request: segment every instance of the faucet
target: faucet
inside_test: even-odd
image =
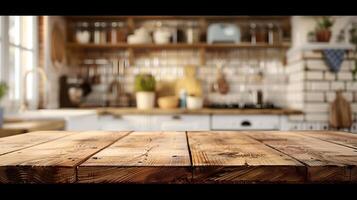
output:
[[[43,69],[38,67],[34,69],[26,71],[24,75],[24,87],[22,100],[22,104],[20,109],[23,111],[28,110],[29,104],[27,100],[26,101],[27,93],[27,86],[26,81],[29,74],[33,73],[37,73],[39,74],[41,79],[41,83],[39,89],[39,97],[37,109],[44,109],[45,107],[46,99],[45,95],[45,91],[47,80],[48,79],[46,74],[44,70]]]

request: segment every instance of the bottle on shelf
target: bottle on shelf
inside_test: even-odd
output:
[[[268,44],[277,44],[282,42],[282,32],[281,28],[277,25],[272,23],[269,23],[268,26]]]
[[[268,44],[272,45],[272,44],[276,43],[276,39],[273,37],[275,36],[274,33],[274,27],[273,23],[270,23],[266,26],[268,26]]]
[[[117,41],[120,43],[125,43],[126,41],[127,36],[128,34],[128,30],[125,23],[123,22],[118,22],[117,25],[118,25],[117,30]]]
[[[259,43],[267,43],[267,31],[264,25],[259,25],[258,27],[257,25],[256,32],[256,42]]]
[[[255,23],[251,23],[250,26],[250,40],[251,44],[256,44],[257,41],[256,36],[256,25]]]
[[[274,31],[274,37],[276,41],[276,43],[282,43],[283,41],[283,31],[280,25],[278,24],[276,24],[275,27],[276,27]]]
[[[94,32],[93,43],[98,44],[100,44],[101,40],[101,33],[100,26],[100,22],[95,22],[94,25]]]
[[[117,34],[118,30],[118,23],[116,22],[112,22],[111,25],[110,30],[108,32],[108,42],[112,44],[114,44],[118,43],[117,35],[119,34]]]
[[[107,43],[107,26],[106,22],[101,22],[100,27],[101,27],[100,34],[100,43],[103,44]]]
[[[187,94],[186,90],[182,89],[180,91],[179,103],[180,101],[180,108],[186,108],[186,100]]]

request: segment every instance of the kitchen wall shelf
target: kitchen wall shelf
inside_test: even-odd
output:
[[[200,64],[205,66],[206,62],[206,52],[211,50],[216,51],[218,50],[221,51],[236,49],[259,49],[257,50],[266,49],[272,49],[285,50],[289,48],[291,44],[287,43],[272,45],[264,43],[258,43],[254,45],[249,43],[229,44],[208,44],[204,43],[190,44],[129,44],[125,43],[113,44],[86,44],[72,43],[68,43],[67,48],[78,51],[83,51],[92,50],[96,51],[100,50],[104,51],[111,50],[119,50],[128,51],[129,55],[129,62],[134,64],[135,55],[134,51],[149,50],[162,50],[167,49],[171,50],[188,49],[198,50],[200,57]]]
[[[123,52],[127,53],[129,60],[129,64],[134,63],[138,52],[143,52],[150,56],[150,51],[165,50],[189,50],[198,51],[200,64],[205,66],[208,52],[219,51],[230,51],[240,49],[256,51],[274,49],[285,53],[290,47],[291,29],[290,20],[290,16],[67,16],[63,17],[66,22],[67,32],[67,59],[73,67],[82,61],[79,60],[87,58],[89,54],[98,57],[100,57],[107,53],[117,53],[119,54]],[[82,44],[76,43],[75,34],[77,25],[82,22],[86,22],[90,24],[88,30],[93,31],[93,24],[96,22],[104,23],[115,22],[123,22],[126,30],[125,34],[131,35],[137,28],[148,25],[156,21],[169,22],[167,21],[189,23],[194,22],[198,27],[200,35],[199,38],[200,43],[195,43],[191,44],[185,43],[159,44],[129,44],[125,43],[111,44],[93,44],[95,43]],[[233,23],[241,27],[241,43],[237,44],[229,44],[225,43],[219,44],[209,44],[205,43],[207,35],[207,29],[210,23],[225,22]],[[249,38],[249,23],[253,23],[264,26],[268,23],[275,23],[281,28],[282,34],[281,43],[272,45],[265,43],[259,43],[252,45]]]

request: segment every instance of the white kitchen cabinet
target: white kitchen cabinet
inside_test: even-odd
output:
[[[280,122],[280,116],[278,115],[212,115],[212,117],[211,124],[212,122],[211,129],[214,130],[280,130],[281,125]]]
[[[286,130],[290,128],[284,121],[287,121],[286,116],[272,115],[208,115],[176,114],[154,115],[133,115],[122,115],[118,116],[110,115],[105,115],[99,116],[99,130],[118,131],[198,131],[221,130]]]
[[[71,117],[65,121],[65,130],[68,131],[87,131],[98,130],[99,126],[98,121],[98,116],[96,115],[83,115],[81,116]]]
[[[100,130],[117,131],[180,131],[206,131],[210,130],[210,119],[209,115],[183,115],[123,115],[119,116],[107,115],[99,116],[99,122]]]
[[[150,118],[150,125],[151,130],[170,131],[209,131],[210,129],[210,116],[208,115],[190,115],[180,114],[178,115],[151,115]]]
[[[100,130],[115,131],[148,131],[150,130],[149,117],[146,115],[122,115],[118,116],[110,115],[101,115],[103,116],[99,116],[99,124]]]

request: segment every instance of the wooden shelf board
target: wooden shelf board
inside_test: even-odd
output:
[[[253,45],[249,43],[229,44],[223,44],[225,43],[219,44],[208,44],[204,43],[190,44],[129,44],[125,43],[113,44],[83,44],[73,43],[69,43],[68,42],[67,47],[71,48],[82,49],[124,49],[130,48],[135,49],[193,49],[197,48],[216,49],[240,48],[281,48],[285,49],[290,47],[290,44],[283,44],[271,45],[263,43],[260,43]]]

